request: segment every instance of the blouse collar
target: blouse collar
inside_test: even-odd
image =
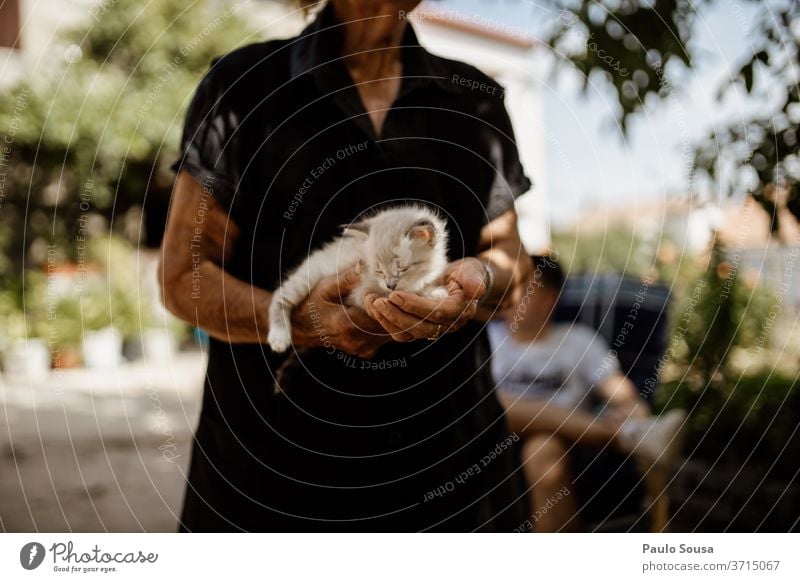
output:
[[[336,20],[333,4],[329,2],[292,44],[290,61],[291,73],[293,78],[306,74],[310,75],[319,89],[325,92],[337,90],[352,84],[339,51],[339,34],[342,24]],[[401,95],[416,87],[435,86],[447,92],[459,93],[460,89],[458,84],[452,83],[442,62],[431,54],[420,45],[412,26],[409,22],[406,27],[402,44],[403,80]]]

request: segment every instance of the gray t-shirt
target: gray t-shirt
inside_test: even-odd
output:
[[[620,370],[618,362],[605,343],[592,328],[581,324],[553,324],[547,336],[535,342],[520,342],[511,337],[506,322],[496,321],[489,325],[488,331],[492,349],[492,370],[496,384],[505,392],[527,398],[544,399],[558,405],[570,408],[591,408],[592,400],[589,396],[594,386]]]

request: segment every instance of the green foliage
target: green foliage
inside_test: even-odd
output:
[[[768,348],[773,323],[770,319],[771,308],[776,305],[774,294],[761,286],[744,284],[738,265],[730,260],[724,248],[716,243],[698,277],[685,285],[671,317],[670,372],[657,393],[656,409],[682,408],[690,411],[688,442],[690,446],[686,453],[713,460],[723,457],[732,462],[769,467],[773,462],[800,454],[800,433],[795,435],[800,394],[796,377],[776,374],[773,362],[762,370],[747,365],[744,372],[732,364],[731,356],[737,349],[756,357]],[[781,473],[782,478],[792,477]]]
[[[29,286],[24,293],[21,285],[12,280],[0,293],[0,339],[14,341],[23,340],[30,337],[37,338],[46,338],[48,333],[47,318],[46,277],[42,272],[32,271],[28,282]]]
[[[771,214],[773,231],[778,229],[778,209],[785,207],[800,220],[800,91],[797,74],[800,63],[800,3],[795,0],[745,0],[755,11],[755,17],[746,23],[750,30],[742,47],[753,47],[717,90],[719,100],[743,90],[757,101],[774,104],[754,114],[746,113],[729,126],[714,130],[695,149],[695,169],[705,173],[732,195],[750,193]],[[582,74],[585,89],[592,79],[612,88],[619,104],[617,119],[624,133],[627,129],[630,116],[643,110],[648,101],[669,98],[681,84],[680,75],[693,64],[693,37],[698,32],[705,32],[701,17],[704,9],[714,3],[709,0],[579,0],[568,2],[550,0],[549,4],[562,10],[545,41]]]
[[[0,293],[0,334],[11,341],[34,337],[47,339],[50,346],[54,348],[79,345],[84,332],[98,330],[113,324],[126,337],[134,337],[155,322],[150,301],[139,296],[140,284],[136,267],[137,258],[130,244],[116,237],[94,239],[88,246],[86,271],[59,270],[55,264],[49,262],[47,271],[29,270],[25,272],[24,289],[12,285]]]
[[[162,0],[143,3],[132,0],[114,0],[94,9],[83,24],[55,45],[49,58],[55,65],[40,70],[9,92],[0,95],[0,135],[12,140],[9,174],[0,222],[0,254],[12,260],[0,264],[0,275],[19,274],[22,258],[41,263],[41,258],[27,255],[37,240],[58,245],[64,256],[75,258],[75,241],[88,214],[100,215],[113,229],[122,225],[122,218],[129,209],[140,209],[147,196],[167,196],[173,179],[164,164],[175,157],[185,109],[192,92],[213,58],[253,39],[233,7],[225,10],[209,0],[185,4]]]
[[[772,216],[772,231],[779,228],[778,211],[785,206],[796,218],[800,219],[800,90],[797,83],[797,71],[800,64],[800,3],[795,0],[751,1],[759,5],[760,11],[752,23],[753,32],[749,35],[747,44],[752,50],[727,82],[718,89],[720,99],[741,89],[756,99],[774,104],[761,113],[746,117],[711,133],[707,141],[696,148],[695,165],[727,188],[730,194],[742,193],[743,189],[752,195]]]
[[[800,388],[797,377],[766,374],[741,376],[726,384],[699,390],[689,382],[676,380],[663,384],[657,394],[657,408],[663,409],[682,408],[690,412],[686,437],[686,453],[713,461],[724,460],[740,466],[745,465],[773,469],[773,476],[793,480],[796,469],[796,459],[800,457],[800,433],[797,429],[797,412],[800,408]]]
[[[629,228],[615,227],[604,233],[579,236],[575,233],[556,233],[553,240],[561,262],[572,273],[622,273],[639,278],[653,272],[652,265],[671,289],[670,330],[667,343],[669,360],[662,374],[662,384],[656,392],[656,410],[682,408],[690,411],[687,453],[714,460],[721,456],[741,464],[751,452],[755,455],[747,462],[767,466],[777,459],[793,459],[800,454],[800,432],[795,431],[800,400],[800,389],[793,375],[775,374],[775,356],[768,351],[773,323],[769,314],[776,303],[774,295],[766,286],[746,283],[747,279],[720,244],[715,244],[707,255],[699,257],[677,257],[660,251],[672,245],[669,241],[661,240],[662,249],[654,254]],[[731,356],[737,349],[748,363],[743,370],[731,361]]]
[[[693,22],[697,14],[696,4],[688,0],[585,0],[566,4],[546,41],[583,74],[585,89],[591,77],[599,77],[613,88],[620,106],[618,120],[624,132],[631,115],[643,109],[648,96],[666,97],[672,92],[672,84],[667,72],[674,63],[686,67],[691,65],[691,56],[687,49],[691,36]],[[576,35],[585,41],[576,49],[572,38]],[[553,1],[554,5],[561,6],[561,2]]]
[[[553,233],[553,245],[558,251],[559,262],[565,270],[575,273],[618,273],[637,278],[647,276],[654,262],[653,252],[647,246],[640,236],[626,226],[611,226],[607,231],[585,234],[578,231],[566,231]]]
[[[774,301],[774,295],[762,286],[743,284],[739,265],[729,261],[726,251],[721,244],[715,243],[711,250],[705,269],[690,284],[682,289],[671,317],[672,350],[670,354],[673,365],[677,365],[681,375],[697,391],[731,384],[736,378],[736,372],[729,365],[730,356],[737,346],[762,349],[768,345],[770,329],[763,325],[768,320],[770,308]]]

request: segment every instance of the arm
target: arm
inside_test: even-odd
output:
[[[206,331],[213,337],[231,343],[255,343],[265,340],[268,328],[267,315],[271,296],[269,292],[254,287],[228,274],[220,266],[224,260],[230,257],[239,234],[238,228],[219,204],[187,173],[182,171],[178,175],[161,249],[158,277],[164,303],[167,309],[179,318]]]
[[[614,372],[602,380],[596,387],[598,395],[607,403],[609,408],[618,416],[622,418],[646,418],[651,415],[646,404],[641,398],[636,387],[626,376],[619,372]]]
[[[480,249],[477,258],[486,263],[494,272],[494,282],[490,295],[484,299],[475,317],[483,321],[489,320],[501,310],[509,307],[515,289],[524,287],[530,277],[532,269],[531,262],[523,246],[519,235],[516,211],[510,210],[489,223],[481,230]]]
[[[614,444],[620,425],[613,419],[595,416],[579,409],[568,409],[543,400],[524,398],[508,394],[498,389],[498,398],[505,409],[510,431],[522,435],[541,433],[559,435],[571,442],[578,442],[597,445]]]
[[[181,171],[177,180],[161,250],[158,278],[165,307],[180,319],[205,330],[213,337],[229,343],[253,343],[266,342],[269,322],[268,316],[271,293],[236,278],[223,269],[224,260],[230,257],[239,234],[238,228],[224,210],[188,172]],[[359,282],[357,273],[353,270],[322,280],[312,291],[307,299],[292,312],[293,340],[294,347],[318,347],[324,343],[317,329],[325,329],[325,339],[339,350],[361,357],[370,357],[389,339],[382,327],[362,310],[342,305],[342,297]]]
[[[473,318],[487,320],[511,297],[515,287],[524,285],[530,270],[530,262],[522,246],[517,229],[516,212],[509,210],[483,227],[477,256],[455,261],[449,265],[445,275],[450,295],[443,300],[425,298],[406,292],[394,292],[387,298],[366,297],[367,312],[382,324],[397,342],[434,337],[439,333],[455,331]],[[486,292],[486,278],[484,263],[489,264],[494,274],[494,286],[479,310],[476,305]]]

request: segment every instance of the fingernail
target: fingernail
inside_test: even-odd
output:
[[[389,299],[395,304],[400,306],[404,304],[404,300],[403,300],[402,296],[397,293],[394,293],[390,294]]]
[[[387,305],[385,300],[377,300],[375,304],[380,312],[385,313],[388,311],[388,305]]]

